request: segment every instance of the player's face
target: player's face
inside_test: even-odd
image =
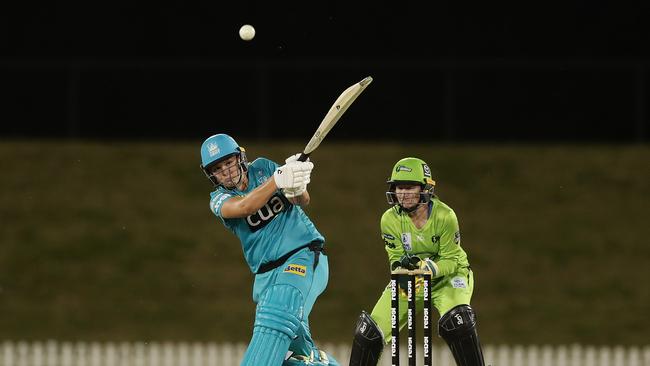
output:
[[[240,180],[241,172],[239,165],[239,160],[238,156],[234,156],[216,163],[214,166],[210,167],[210,172],[217,180],[220,183],[227,188],[234,188]]]
[[[421,187],[418,185],[397,185],[395,188],[395,193],[399,203],[401,206],[407,209],[411,208],[417,205],[420,201],[420,197]]]

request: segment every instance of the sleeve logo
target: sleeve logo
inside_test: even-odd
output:
[[[224,193],[219,193],[213,198],[211,202],[211,206],[212,210],[217,214],[218,210],[225,200],[231,197],[232,197],[232,195]]]

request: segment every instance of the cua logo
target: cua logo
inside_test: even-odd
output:
[[[254,232],[264,227],[265,226],[287,207],[287,206],[279,194],[276,194],[261,208],[254,214],[247,217],[246,221],[251,231]]]

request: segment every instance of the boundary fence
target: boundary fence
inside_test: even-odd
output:
[[[40,342],[12,341],[5,341],[0,344],[0,366],[234,366],[238,365],[246,349],[246,343],[200,343],[178,342],[71,342],[49,341]],[[576,345],[547,346],[489,345],[484,346],[485,365],[494,366],[650,366],[650,346],[638,347],[610,346],[586,346]],[[456,366],[446,345],[434,345],[432,348],[433,364],[441,366]],[[343,365],[347,365],[350,349],[349,344],[337,344],[325,343],[321,345]],[[386,347],[381,365],[390,365],[390,350]],[[422,355],[421,344],[417,350],[418,355]],[[400,354],[406,356],[405,348]],[[418,366],[423,362],[418,359]]]

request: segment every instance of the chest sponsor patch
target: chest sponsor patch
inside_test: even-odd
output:
[[[411,233],[402,233],[401,235],[401,239],[403,246],[404,249],[408,251],[411,251],[412,249],[412,244]]]
[[[288,202],[281,193],[277,193],[269,199],[269,201],[254,214],[247,217],[245,219],[251,232],[255,232],[266,226],[270,222],[287,209],[289,206]]]
[[[283,272],[288,273],[299,275],[304,277],[306,274],[306,266],[302,265],[294,264],[290,264],[288,265],[287,265],[283,271]]]
[[[464,277],[456,276],[458,277],[453,277],[450,281],[453,288],[467,288],[467,284],[465,279]]]

